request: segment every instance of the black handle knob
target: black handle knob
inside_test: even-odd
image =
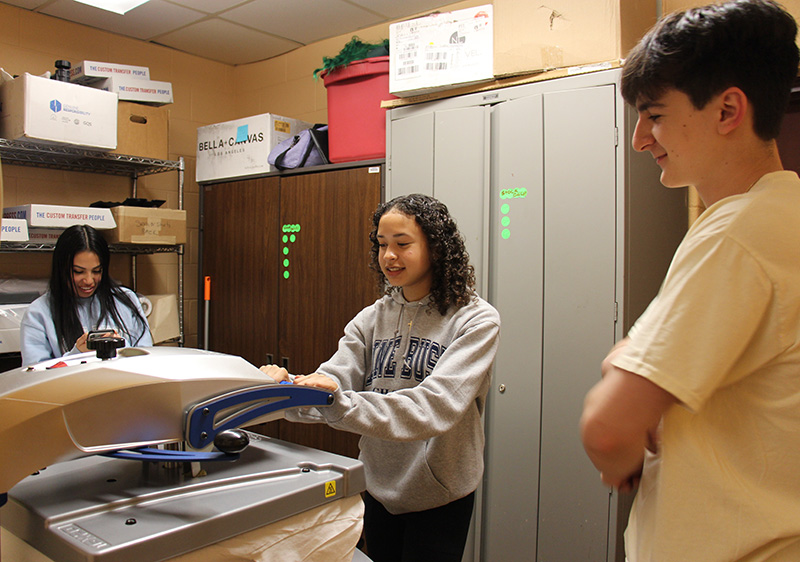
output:
[[[101,330],[103,331],[90,332],[87,337],[87,348],[96,351],[96,356],[102,360],[107,360],[116,357],[116,349],[124,347],[125,343],[124,338],[114,335],[113,330]]]
[[[236,429],[232,429],[219,432],[214,439],[214,444],[216,448],[225,453],[231,454],[240,453],[249,445],[250,439],[246,432]]]

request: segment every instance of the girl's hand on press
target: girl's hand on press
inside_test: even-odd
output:
[[[277,365],[265,365],[260,367],[258,369],[278,383],[283,382],[291,382],[288,371],[284,368]]]
[[[333,392],[337,390],[338,386],[335,381],[328,376],[316,373],[308,375],[300,375],[295,377],[294,384],[302,386],[310,386]]]

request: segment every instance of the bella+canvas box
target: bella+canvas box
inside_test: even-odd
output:
[[[281,142],[312,126],[312,123],[268,113],[202,127],[197,130],[197,148],[196,181],[201,182],[223,179],[230,179],[255,175],[277,170],[268,164],[268,155],[272,148]]]

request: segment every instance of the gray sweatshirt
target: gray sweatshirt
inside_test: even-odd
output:
[[[335,393],[335,403],[331,407],[303,412],[287,412],[287,418],[296,421],[324,421],[335,428],[361,434],[359,459],[364,463],[368,491],[392,513],[398,514],[435,508],[465,496],[477,488],[483,472],[484,433],[481,418],[490,381],[491,370],[499,340],[500,319],[496,309],[477,296],[467,305],[458,309],[452,308],[443,316],[428,306],[429,298],[408,303],[398,290],[361,311],[346,327],[335,354],[316,371],[337,381],[339,388]]]

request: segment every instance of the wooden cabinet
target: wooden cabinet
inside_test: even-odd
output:
[[[378,297],[374,274],[369,268],[369,233],[372,213],[381,201],[383,165],[362,166],[284,175],[273,175],[247,180],[205,185],[203,189],[202,216],[202,276],[211,276],[211,298],[208,317],[208,346],[210,350],[238,355],[257,366],[270,362],[286,366],[293,375],[311,373],[334,353],[346,323]],[[295,424],[279,421],[259,426],[259,431],[282,439],[349,456],[357,456],[357,436],[331,429],[323,424]]]
[[[208,319],[208,346],[211,350],[237,355],[256,365],[264,364],[268,353],[277,353],[278,303],[278,260],[280,229],[279,221],[280,203],[280,178],[270,177],[244,181],[204,186],[203,194],[202,237],[202,274],[211,278],[211,297]]]

